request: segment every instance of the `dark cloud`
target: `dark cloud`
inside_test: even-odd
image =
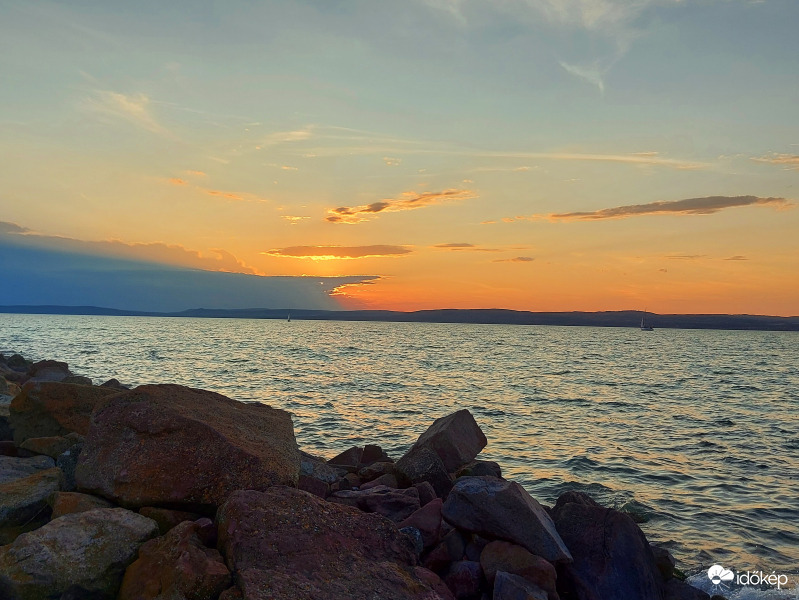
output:
[[[30,231],[29,229],[20,226],[14,223],[6,222],[0,222],[0,234],[21,234]]]
[[[470,243],[444,243],[440,244],[433,245],[434,248],[451,249],[475,248],[475,245]]]
[[[449,189],[438,192],[405,192],[399,198],[382,200],[365,205],[350,207],[345,206],[334,208],[328,210],[329,215],[326,220],[333,223],[356,224],[367,220],[375,214],[383,212],[396,212],[421,208],[432,205],[446,202],[463,200],[477,197],[472,191],[460,189]]]
[[[295,246],[278,249],[274,249],[261,253],[266,255],[284,257],[321,260],[330,259],[351,259],[397,256],[411,253],[412,249],[404,246],[390,245],[369,245],[367,246]]]
[[[733,261],[744,261],[749,259],[745,256],[740,255],[736,255],[724,259],[724,260]]]
[[[616,219],[648,215],[706,215],[715,213],[728,208],[747,206],[771,206],[777,208],[786,208],[794,205],[786,198],[769,197],[765,198],[750,196],[712,196],[672,201],[663,201],[644,204],[620,206],[587,212],[553,213],[546,215],[535,215],[535,218],[547,218],[551,220],[568,221],[582,221]]]

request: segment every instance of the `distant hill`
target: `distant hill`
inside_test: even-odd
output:
[[[85,315],[116,316],[143,316],[212,318],[286,319],[289,314],[296,320],[378,321],[405,322],[499,324],[574,326],[626,327],[639,327],[641,316],[639,311],[567,312],[536,312],[501,309],[442,309],[407,312],[380,310],[335,311],[321,310],[269,309],[214,309],[198,308],[175,313],[129,311],[91,306],[36,306],[19,305],[15,306],[0,306],[0,313]],[[756,315],[694,314],[661,314],[647,313],[647,321],[655,328],[708,329],[784,331],[799,331],[799,316],[783,317]]]

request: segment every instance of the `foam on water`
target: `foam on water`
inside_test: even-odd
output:
[[[483,457],[501,463],[505,475],[520,482],[540,501],[550,505],[565,489],[581,489],[603,503],[632,513],[650,540],[670,549],[686,572],[698,572],[717,562],[731,568],[791,573],[799,582],[799,413],[799,334],[792,332],[696,331],[482,325],[107,317],[0,315],[0,350],[14,349],[33,357],[68,361],[74,371],[100,381],[114,377],[127,384],[178,383],[217,391],[238,400],[264,402],[293,412],[297,439],[303,449],[329,457],[352,444],[378,443],[398,457],[434,419],[460,408],[470,408],[490,440]]]

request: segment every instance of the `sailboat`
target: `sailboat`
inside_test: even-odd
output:
[[[287,322],[291,322],[291,317],[290,313],[288,313],[287,318]]]
[[[652,326],[647,324],[646,321],[646,310],[645,310],[642,315],[641,323],[639,328],[643,331],[652,331],[654,330]]]

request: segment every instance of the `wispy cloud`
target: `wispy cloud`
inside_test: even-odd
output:
[[[633,205],[627,205],[586,212],[555,213],[525,217],[504,218],[503,221],[548,219],[554,221],[588,221],[626,218],[649,215],[704,215],[713,214],[728,208],[750,206],[769,206],[780,209],[792,207],[794,203],[785,198],[746,196],[713,196],[672,201],[664,201]]]
[[[447,243],[437,244],[433,246],[434,248],[449,249],[458,250],[468,248],[474,248],[475,246],[474,244],[461,242],[454,243]]]
[[[560,61],[559,65],[569,73],[597,87],[602,95],[605,91],[604,76],[607,71],[607,68],[601,68],[597,62],[589,66],[583,66],[568,63],[564,61]]]
[[[787,170],[799,170],[799,155],[789,154],[772,153],[759,157],[752,157],[751,160],[758,162],[770,163],[771,164],[783,166]]]
[[[476,194],[472,190],[456,189],[449,189],[437,192],[424,192],[420,193],[412,191],[406,192],[397,198],[378,201],[370,204],[350,207],[345,206],[334,208],[328,210],[329,216],[325,219],[332,223],[356,224],[368,220],[378,213],[389,212],[395,212],[418,209],[432,205],[475,198]]]
[[[484,247],[469,243],[457,242],[459,243],[445,243],[432,246],[432,248],[443,250],[453,251],[488,252],[499,252],[504,251],[500,248]]]
[[[282,215],[282,218],[290,222],[290,224],[295,225],[304,220],[310,219],[310,216],[302,216],[286,215]]]
[[[166,136],[170,135],[169,131],[158,121],[151,111],[151,99],[146,95],[141,93],[128,95],[107,90],[95,90],[91,97],[86,99],[85,105],[90,109],[101,115],[114,117],[126,121],[153,133]]]
[[[504,259],[499,259],[492,261],[498,263],[502,262],[521,263],[527,263],[532,262],[536,259],[534,257],[524,256],[520,256],[512,258]]]
[[[732,261],[744,261],[748,260],[748,257],[741,255],[735,255],[726,258],[723,260]]]
[[[364,258],[393,257],[405,255],[411,253],[412,249],[406,246],[388,245],[369,245],[365,246],[294,246],[270,250],[260,253],[264,255],[289,258],[320,260],[359,259]]]
[[[194,185],[190,181],[178,177],[166,178],[167,184],[175,186],[188,187],[202,194],[211,196],[231,202],[249,202],[266,203],[270,201],[253,193],[243,192],[237,192],[213,189],[198,185]],[[206,175],[203,172],[202,176]]]

